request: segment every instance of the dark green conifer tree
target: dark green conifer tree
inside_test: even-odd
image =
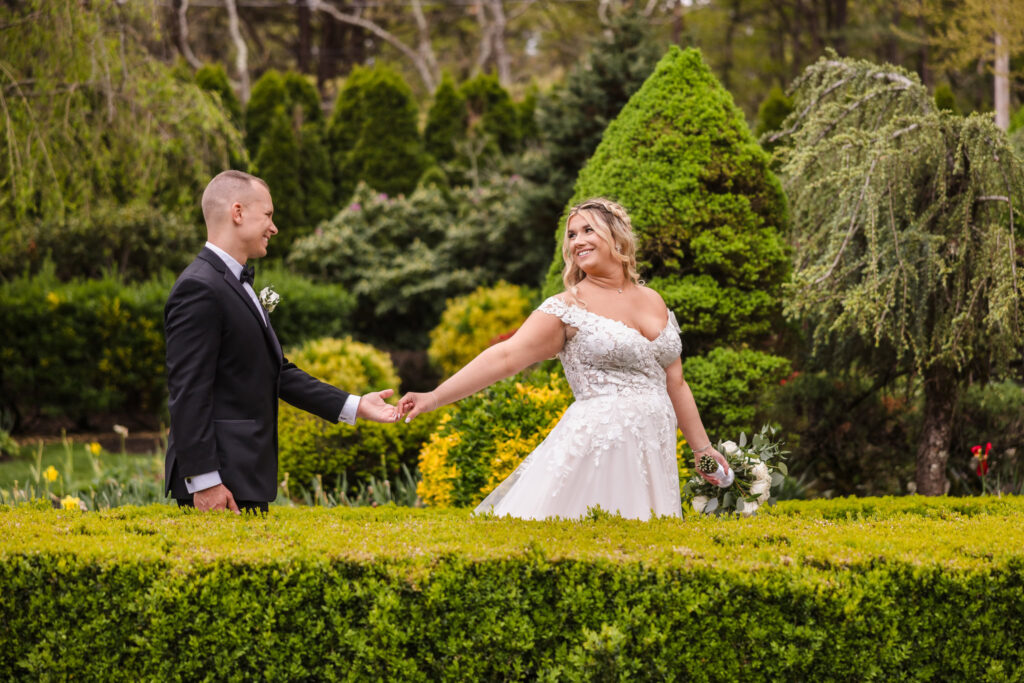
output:
[[[305,232],[308,222],[305,209],[305,198],[300,180],[300,149],[290,119],[283,105],[274,109],[267,129],[262,138],[254,163],[254,173],[260,177],[269,185],[274,205],[274,221],[280,233],[272,240],[268,255],[280,258],[288,253],[288,248],[297,236]]]
[[[466,103],[469,119],[469,127],[477,129],[504,154],[509,154],[518,150],[521,138],[517,109],[509,94],[501,85],[495,74],[481,74],[461,84],[460,93]]]
[[[343,205],[360,180],[377,190],[391,195],[412,192],[425,166],[426,157],[418,129],[416,104],[410,88],[396,71],[386,66],[376,66],[372,68],[355,67],[338,97],[329,125],[328,138],[335,180],[336,198]]]
[[[245,113],[245,143],[251,157],[255,158],[259,152],[260,144],[263,136],[270,128],[278,107],[282,107],[286,112],[290,109],[287,105],[288,98],[283,76],[277,70],[271,69],[264,73],[253,86]]]
[[[330,156],[324,138],[324,126],[320,123],[307,123],[300,129],[299,142],[299,172],[303,189],[306,226],[298,232],[302,235],[306,234],[321,222],[332,217],[340,207],[335,197]]]
[[[426,150],[438,164],[452,161],[456,155],[455,143],[465,137],[467,121],[466,103],[456,87],[450,73],[445,72],[434,96],[433,102],[428,112],[427,120],[424,132],[424,142]]]

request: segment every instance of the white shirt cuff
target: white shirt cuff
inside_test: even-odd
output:
[[[349,395],[343,407],[338,419],[339,422],[343,422],[352,425],[354,425],[356,421],[358,408],[361,396],[355,395]]]
[[[188,493],[193,494],[221,484],[222,482],[219,471],[215,471],[185,478],[185,482]]]

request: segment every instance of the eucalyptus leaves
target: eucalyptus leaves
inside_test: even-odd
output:
[[[717,449],[726,459],[735,475],[732,485],[722,488],[706,481],[698,474],[690,478],[683,487],[683,499],[691,502],[696,512],[708,514],[734,511],[748,516],[754,514],[758,508],[769,500],[771,489],[781,486],[788,471],[783,459],[787,452],[781,450],[782,442],[773,440],[776,432],[774,427],[765,424],[759,433],[755,434],[749,443],[744,433],[740,434],[739,444],[729,441],[719,443]],[[703,460],[697,465],[703,472],[707,469]]]

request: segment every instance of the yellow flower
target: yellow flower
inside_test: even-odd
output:
[[[73,496],[67,495],[61,501],[62,509],[69,510],[76,510],[80,509],[81,502],[79,498]]]
[[[43,475],[48,482],[53,482],[58,478],[58,473],[56,469],[51,465],[44,471]]]
[[[52,307],[57,307],[61,302],[59,295],[52,291],[47,294],[46,299],[51,306]]]
[[[101,445],[97,442],[92,442],[87,445],[88,450],[93,456],[97,456],[101,453],[102,449]]]

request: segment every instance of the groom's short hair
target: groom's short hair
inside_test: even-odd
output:
[[[225,208],[236,201],[245,200],[252,189],[254,182],[260,184],[269,191],[269,187],[265,181],[251,174],[235,170],[228,170],[220,173],[209,182],[205,189],[202,197],[201,204],[205,222],[209,225],[212,219]]]

